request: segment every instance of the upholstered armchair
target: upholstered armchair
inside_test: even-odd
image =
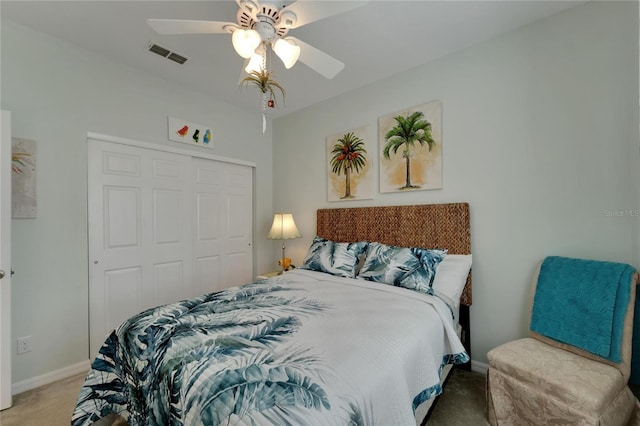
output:
[[[630,373],[634,307],[638,274],[629,265],[564,258],[549,258],[540,263],[533,279],[529,337],[509,342],[488,351],[489,367],[487,373],[487,419],[491,425],[544,425],[548,424],[585,425],[627,425],[637,402],[628,385]],[[613,336],[607,354],[606,340],[596,341],[599,331],[610,330]],[[566,316],[556,322],[555,316]],[[617,290],[611,289],[611,285],[619,285]]]

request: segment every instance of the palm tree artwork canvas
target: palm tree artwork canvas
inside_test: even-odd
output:
[[[363,127],[327,137],[327,149],[328,201],[341,201],[359,199],[372,199],[371,159],[374,152],[370,149],[371,129],[369,125]]]
[[[37,208],[36,181],[36,141],[32,140],[17,138],[12,138],[12,211],[12,218],[36,218]]]
[[[442,155],[441,102],[433,101],[423,105],[383,116],[379,118],[380,179],[380,193],[435,189],[442,189]]]

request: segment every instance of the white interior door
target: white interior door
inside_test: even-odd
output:
[[[89,280],[90,356],[94,356],[107,335],[125,319],[147,308],[253,281],[253,268],[252,228],[253,224],[253,167],[197,157],[191,155],[105,141],[90,139],[88,164]]]
[[[180,300],[193,294],[192,235],[188,220],[191,216],[190,171],[191,158],[187,156],[100,141],[90,140],[89,145],[89,255],[90,335],[92,355],[96,353],[108,333],[127,318],[147,308]]]
[[[253,173],[251,167],[194,157],[193,162],[195,230],[194,245],[196,280],[196,294],[203,294],[250,282],[253,276],[253,250],[252,246],[253,206]]]
[[[11,118],[10,112],[2,110],[1,114],[0,163],[0,273],[0,281],[0,409],[6,409],[12,405],[11,350],[11,238]]]
[[[253,172],[251,168],[244,166],[227,164],[225,177],[226,181],[224,196],[224,207],[226,211],[226,222],[223,228],[226,232],[225,238],[227,243],[225,253],[227,257],[227,287],[244,284],[254,281],[252,240],[253,228]]]

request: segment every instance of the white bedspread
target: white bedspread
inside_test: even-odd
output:
[[[132,426],[140,424],[295,424],[324,425],[338,424],[415,425],[414,408],[424,401],[440,393],[440,371],[446,363],[469,361],[456,334],[450,308],[439,298],[384,284],[337,277],[309,270],[293,270],[278,277],[144,312],[124,323],[105,343],[80,393],[72,421],[73,426],[88,424],[111,412],[122,414]],[[273,334],[265,335],[266,324]]]
[[[464,348],[456,334],[450,309],[441,299],[401,288],[367,281],[342,278],[308,270],[294,270],[277,279],[295,282],[301,286],[314,286],[313,293],[323,300],[330,301],[335,308],[333,314],[311,321],[303,332],[313,339],[319,351],[323,349],[325,358],[339,376],[351,379],[339,381],[330,386],[336,393],[359,394],[367,397],[375,424],[389,424],[406,425],[415,424],[413,405],[415,399],[421,392],[426,391],[421,400],[416,400],[416,406],[425,400],[439,393],[440,369],[449,359],[449,355],[464,353]],[[352,390],[347,389],[337,390],[344,386],[353,386]]]

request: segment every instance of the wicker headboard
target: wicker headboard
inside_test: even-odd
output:
[[[452,254],[471,254],[469,204],[464,202],[445,204],[415,205],[321,209],[317,210],[317,235],[330,240],[341,242],[349,242],[365,240],[406,247],[443,248]],[[472,302],[471,274],[470,273],[460,303],[469,307]]]

